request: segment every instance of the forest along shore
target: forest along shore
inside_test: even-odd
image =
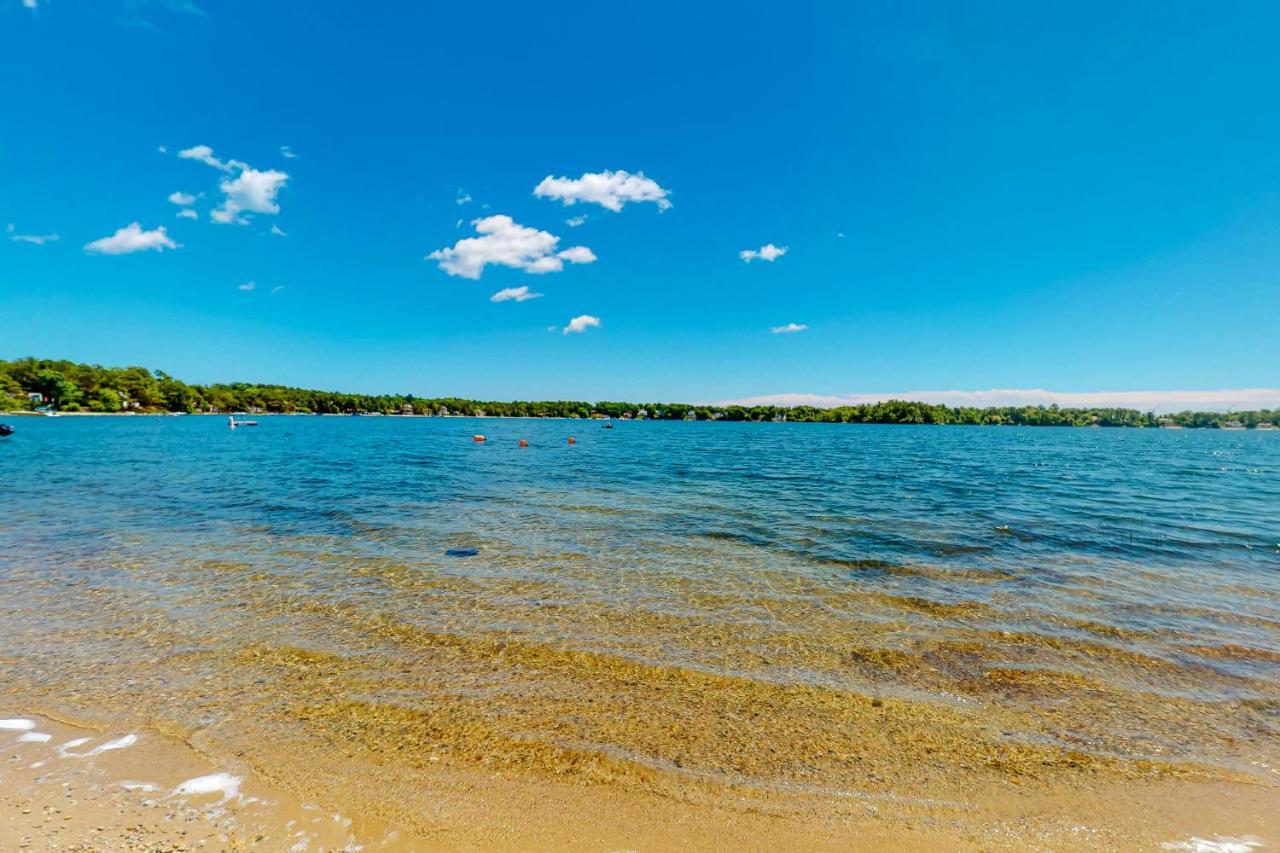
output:
[[[900,400],[830,407],[755,405],[715,405],[673,402],[561,401],[481,401],[455,397],[423,398],[408,394],[373,395],[304,389],[280,385],[244,383],[202,385],[186,383],[162,371],[138,367],[107,367],[61,360],[26,358],[0,362],[0,411],[40,410],[57,412],[220,413],[247,411],[258,413],[417,415],[422,416],[609,418],[645,420],[774,421],[838,423],[992,425],[1169,428],[1265,429],[1280,428],[1280,408],[1226,413],[1189,411],[1163,414],[1124,408],[1063,408],[1054,406],[959,407]]]

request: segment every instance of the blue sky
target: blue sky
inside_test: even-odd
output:
[[[276,381],[313,387],[475,397],[724,400],[783,394],[844,395],[924,389],[1048,389],[1067,391],[1270,388],[1279,384],[1280,252],[1280,13],[1274,4],[787,3],[467,4],[94,0],[0,0],[0,358],[32,355],[161,368],[190,381]],[[491,302],[494,293],[524,286],[541,297]]]

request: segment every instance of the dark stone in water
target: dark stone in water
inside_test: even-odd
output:
[[[470,557],[478,555],[478,549],[473,547],[464,547],[462,548],[451,548],[445,551],[445,555],[452,557]]]

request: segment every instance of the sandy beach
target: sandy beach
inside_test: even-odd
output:
[[[0,722],[4,761],[0,789],[0,846],[16,850],[463,850],[665,850],[681,846],[699,850],[1010,849],[1136,849],[1243,850],[1276,836],[1276,793],[1252,786],[1163,780],[1122,785],[1100,781],[1070,786],[1009,783],[984,792],[955,790],[926,799],[863,796],[840,808],[816,798],[724,798],[693,803],[601,785],[587,785],[528,774],[440,769],[414,777],[410,802],[418,813],[398,827],[369,815],[365,804],[341,801],[342,761],[313,766],[314,773],[335,775],[312,786],[329,797],[300,796],[254,771],[268,756],[242,756],[218,760],[173,737],[150,731],[97,731],[34,715]],[[393,771],[382,781],[394,789],[409,782]],[[1226,825],[1239,834],[1223,835]]]

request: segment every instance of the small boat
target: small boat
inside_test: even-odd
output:
[[[13,434],[15,430],[13,427],[7,424],[0,424],[0,437],[7,437]]]
[[[612,429],[614,428],[612,423],[611,422],[607,422],[603,424],[603,428],[606,429]]]
[[[242,419],[238,419],[231,415],[228,419],[229,428],[234,429],[243,426],[257,426],[258,422],[254,420]]]

